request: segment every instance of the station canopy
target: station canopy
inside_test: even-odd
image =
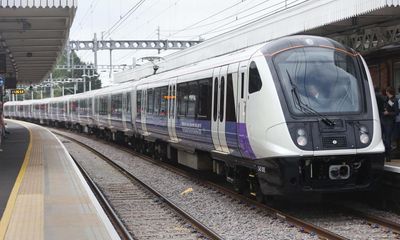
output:
[[[400,43],[400,0],[280,0],[270,11],[255,21],[207,40],[190,48],[163,57],[164,61],[158,63],[158,73],[210,58],[282,37],[297,34],[306,34],[330,37],[364,54]],[[153,74],[153,63],[147,63],[137,68],[116,74],[115,80],[122,82]]]
[[[0,73],[7,76],[16,77],[19,84],[28,84],[37,83],[45,79],[56,63],[58,57],[62,52],[68,39],[69,32],[76,10],[77,4],[77,0],[4,0],[0,2],[0,59]]]

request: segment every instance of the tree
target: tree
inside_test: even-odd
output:
[[[91,82],[91,89],[93,90],[101,88],[101,81],[98,77],[99,74],[97,72],[94,68],[92,63],[88,63],[84,62],[79,58],[75,52],[70,53],[71,65],[84,65],[88,66],[91,70],[86,69],[85,74],[94,77],[86,78],[86,91],[90,90],[89,89],[89,82]],[[83,78],[84,73],[84,69],[55,69],[52,73],[53,79]],[[54,89],[54,97],[63,95],[62,92],[62,85],[64,85],[64,94],[67,95],[73,93],[74,85],[75,83],[72,82],[68,83],[60,83],[60,87]],[[67,55],[65,51],[57,63],[57,65],[67,65]],[[83,92],[84,89],[83,82],[77,83],[78,87],[76,92],[79,93]]]

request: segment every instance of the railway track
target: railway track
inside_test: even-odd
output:
[[[121,239],[126,240],[134,240],[134,239],[125,226],[121,221],[116,213],[102,192],[98,187],[96,183],[92,180],[89,175],[77,160],[72,156],[71,156],[80,171],[83,175],[89,186],[95,195],[98,200],[99,200],[100,204],[109,218],[114,227],[119,235]]]
[[[298,227],[299,231],[307,232],[313,235],[315,234],[324,239],[343,240],[348,238],[343,237],[339,235],[317,226],[309,223],[278,210],[260,203],[228,189],[206,180],[201,180],[196,176],[181,169],[174,167],[169,164],[157,161],[149,157],[142,154],[139,154],[130,149],[118,146],[120,150],[132,155],[137,156],[145,160],[162,167],[168,170],[178,174],[192,179],[196,181],[200,181],[200,184],[207,188],[214,188],[219,192],[230,197],[230,198],[238,200],[243,203],[263,210],[264,211],[274,218],[284,221],[288,222],[290,225]],[[56,132],[56,134],[78,143],[78,144],[95,152],[101,155],[98,151],[93,149],[89,146],[69,136]],[[122,168],[113,162],[112,164],[119,168],[126,173],[126,170],[121,169]],[[107,157],[108,161],[110,161]]]
[[[257,201],[250,199],[231,190],[214,183],[206,180],[199,180],[199,178],[181,169],[162,162],[156,161],[146,156],[137,153],[132,150],[118,146],[119,149],[132,155],[137,156],[159,166],[179,174],[193,179],[208,188],[213,188],[225,195],[227,195],[234,199],[238,199],[242,202],[263,210],[272,216],[287,222],[298,227],[300,231],[304,231],[313,234],[317,234],[320,238],[327,239],[352,239],[352,237],[346,237],[333,231],[330,231],[326,228],[320,226],[316,223],[309,220],[305,220],[300,217],[294,217],[294,215],[289,214],[264,204],[258,203]],[[394,232],[394,235],[398,237],[397,233],[399,233],[400,225],[396,223],[373,215],[350,209],[342,209],[346,212],[360,218],[372,227],[376,229],[376,225],[382,226]]]
[[[116,164],[110,159],[92,148],[70,137],[63,135],[62,137],[74,142],[86,149],[101,159],[114,169],[114,172],[104,166],[96,167],[96,172],[100,174],[99,171],[104,171],[104,176],[108,175],[112,172],[113,180],[107,179],[106,184],[102,183],[95,184],[94,181],[84,169],[75,157],[75,161],[86,178],[88,179],[96,193],[102,200],[103,206],[108,204],[107,211],[112,217],[114,223],[116,224],[122,239],[163,239],[167,237],[171,239],[214,239],[218,240],[222,238],[217,234],[180,208],[162,194],[131,174],[123,168]],[[137,228],[128,230],[121,221],[108,202],[117,202],[124,199],[128,199],[136,204],[137,209],[134,214],[130,209],[130,214],[137,216],[132,219],[123,218],[122,221],[134,221]],[[107,199],[103,196],[103,192],[108,196]],[[120,210],[118,215],[125,215]],[[144,227],[153,225],[153,227]]]

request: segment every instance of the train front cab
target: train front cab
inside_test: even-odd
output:
[[[263,88],[255,94],[249,94],[246,113],[246,122],[252,150],[255,156],[253,168],[257,170],[258,182],[263,193],[270,195],[304,192],[318,192],[367,190],[371,188],[383,172],[384,158],[380,124],[372,83],[365,62],[357,53],[331,40],[317,37],[297,36],[282,39],[266,45],[261,51],[263,56],[254,58],[257,64]],[[320,102],[313,102],[311,93],[306,90],[312,84],[319,84],[321,97]],[[267,66],[261,63],[266,60]]]

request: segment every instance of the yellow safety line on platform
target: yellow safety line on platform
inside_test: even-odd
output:
[[[24,161],[19,172],[12,190],[2,217],[0,221],[0,240],[3,240],[5,236],[8,227],[12,214],[16,201],[17,195],[27,168],[30,159],[32,144],[32,133],[30,129],[28,129],[30,137],[29,138],[29,143],[28,148],[25,154]]]

